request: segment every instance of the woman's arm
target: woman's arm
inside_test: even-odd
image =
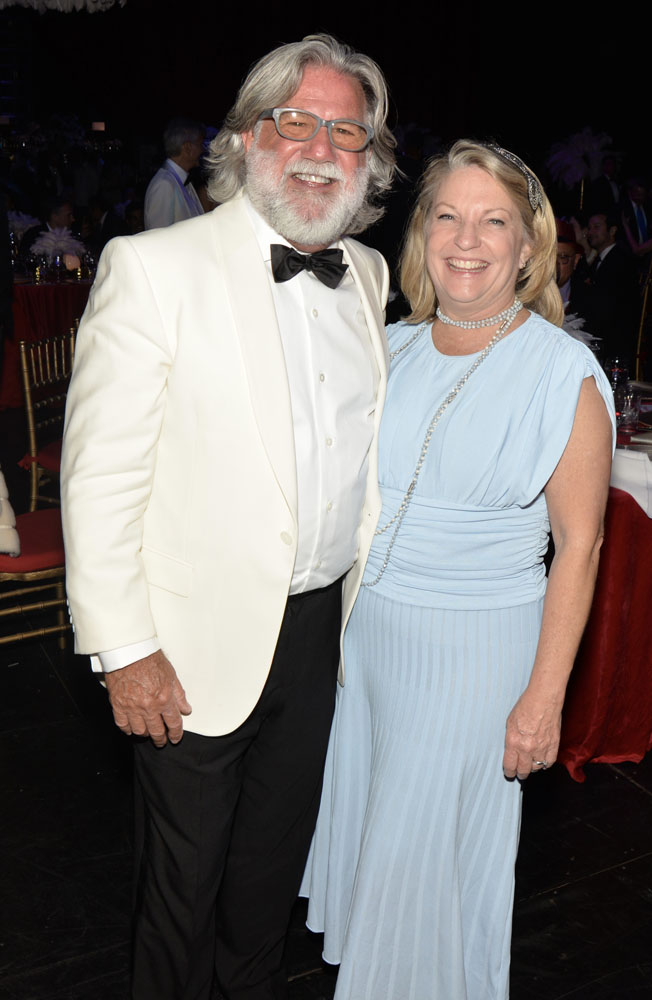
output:
[[[596,578],[610,474],[612,429],[605,405],[592,378],[585,378],[582,385],[571,435],[562,457],[544,490],[555,548],[544,605],[541,633],[530,681],[507,719],[504,764],[505,776],[523,779],[532,772],[534,760],[551,765],[556,759],[560,736],[561,714],[567,683],[589,612]]]

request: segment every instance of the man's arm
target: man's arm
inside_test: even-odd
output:
[[[167,378],[172,358],[154,296],[137,254],[128,241],[118,240],[103,257],[89,308],[80,327],[74,374],[69,392],[62,473],[62,498],[68,569],[68,588],[78,647],[81,652],[102,651],[104,674],[117,725],[127,733],[150,736],[160,746],[168,737],[176,743],[182,736],[182,715],[191,712],[184,692],[169,661],[158,648],[141,557],[143,518],[149,499],[164,408]]]
[[[141,552],[144,514],[149,502],[166,399],[167,379],[172,362],[172,354],[149,282],[129,238],[112,242],[102,256],[97,278],[78,336],[74,371],[68,396],[62,465],[62,511],[67,562],[68,589],[78,651],[91,654],[139,642],[156,635]]]

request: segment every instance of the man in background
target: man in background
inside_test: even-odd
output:
[[[168,122],[163,137],[164,150],[167,158],[150,182],[145,195],[145,229],[164,228],[176,222],[203,214],[203,207],[189,177],[190,171],[199,165],[205,136],[205,127],[200,123],[187,118],[177,117]]]

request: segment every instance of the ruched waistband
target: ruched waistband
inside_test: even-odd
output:
[[[378,591],[399,600],[429,607],[469,609],[509,607],[540,599],[545,592],[545,572],[543,560],[547,547],[549,523],[543,495],[526,508],[514,506],[502,508],[452,504],[415,494],[396,537],[388,566],[377,586]],[[364,583],[369,584],[378,576],[395,529],[394,525],[374,539],[364,576]],[[396,514],[404,494],[398,490],[381,487],[383,503],[379,524],[380,528]]]

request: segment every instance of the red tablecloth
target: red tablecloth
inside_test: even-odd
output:
[[[589,762],[639,761],[652,746],[652,521],[627,492],[611,488],[607,510],[604,541],[592,611],[571,677],[564,712],[559,759],[576,781],[584,781],[583,765]]]
[[[89,294],[90,284],[82,282],[60,284],[14,285],[13,304],[14,331],[12,340],[5,339],[4,357],[0,387],[0,409],[23,406],[23,396],[18,345],[20,340],[33,340],[65,333],[83,313]]]

